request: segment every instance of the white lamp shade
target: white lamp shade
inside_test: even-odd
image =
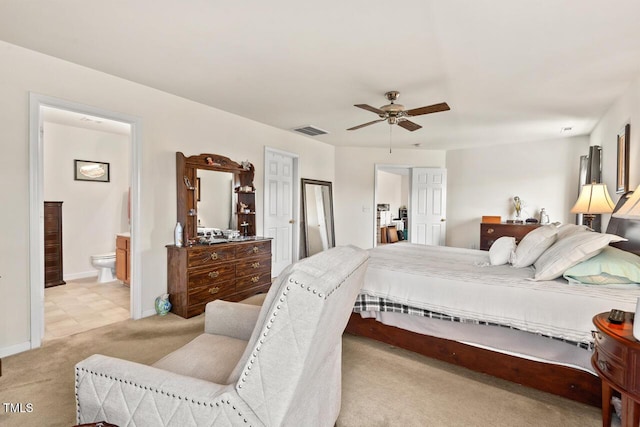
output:
[[[600,214],[611,213],[615,206],[607,190],[606,184],[601,184],[592,183],[583,186],[581,192],[577,201],[571,210],[571,213],[592,214]]]
[[[627,200],[613,216],[617,218],[632,219],[640,219],[640,184]]]

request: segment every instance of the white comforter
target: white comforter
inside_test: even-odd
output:
[[[610,288],[593,285],[570,285],[565,279],[537,282],[529,280],[534,274],[533,267],[517,269],[510,266],[490,266],[488,252],[468,249],[400,243],[383,246],[370,250],[371,257],[362,293],[387,299],[411,306],[467,319],[493,322],[514,327],[523,330],[578,342],[592,342],[593,315],[615,308],[635,312],[636,301],[640,294],[640,286],[630,285],[623,288]]]

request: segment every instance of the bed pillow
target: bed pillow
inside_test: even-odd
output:
[[[600,253],[609,243],[628,240],[619,236],[595,232],[580,232],[559,240],[539,257],[534,265],[536,270],[534,280],[552,280],[563,275],[567,269]]]
[[[555,225],[546,225],[535,229],[524,236],[516,248],[512,262],[514,268],[522,268],[530,266],[555,242],[558,229]]]
[[[516,247],[515,238],[511,237],[504,236],[497,239],[491,246],[489,250],[489,256],[491,265],[502,265],[506,264],[511,261],[514,251]]]
[[[563,224],[558,227],[557,240],[559,240],[579,232],[592,231],[590,228],[585,225],[567,224]]]
[[[574,266],[565,271],[563,275],[569,281],[575,281],[586,284],[602,285],[640,283],[640,257],[632,253],[624,251],[614,247],[607,246],[597,255]]]

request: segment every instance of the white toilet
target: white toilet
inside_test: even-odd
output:
[[[91,255],[91,263],[93,267],[99,270],[98,279],[98,283],[104,283],[116,280],[115,279],[115,252],[110,253],[97,255]]]

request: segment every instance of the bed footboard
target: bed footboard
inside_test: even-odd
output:
[[[371,318],[364,319],[357,313],[352,313],[345,332],[354,335],[366,337],[415,352],[420,354],[523,385],[597,407],[601,407],[601,382],[598,377],[584,371],[568,367],[529,360],[476,347],[449,340],[420,334],[395,327],[385,325]]]

